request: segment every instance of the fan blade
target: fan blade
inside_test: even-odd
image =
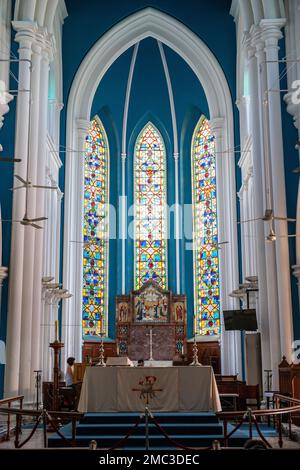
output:
[[[49,219],[46,217],[40,217],[38,218],[28,219],[29,222],[35,222],[47,220]]]
[[[45,189],[58,189],[58,187],[56,186],[50,186],[36,185],[32,185],[32,188]]]
[[[0,157],[0,161],[3,162],[10,163],[17,162],[21,162],[21,159],[17,159],[11,158]]]
[[[236,222],[239,224],[251,222],[261,220],[265,220],[262,218],[257,218],[253,219],[250,219]]]
[[[278,236],[278,238],[285,238],[296,237],[300,237],[300,234],[291,234],[286,236],[284,235]]]
[[[26,181],[21,177],[18,175],[14,175],[16,179],[17,179],[22,182],[25,186],[28,184],[28,181]]]
[[[274,220],[279,220],[291,222],[296,222],[296,219],[289,218],[277,217],[273,217]]]
[[[33,223],[30,224],[30,225],[35,228],[37,229],[41,229],[44,228],[40,226]]]
[[[0,223],[5,222],[13,223],[17,223],[21,222],[20,220],[16,220],[4,219],[0,219]]]

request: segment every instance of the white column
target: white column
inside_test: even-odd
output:
[[[75,356],[77,361],[80,361],[82,356],[82,282],[83,260],[83,247],[81,243],[70,243],[69,252],[70,253],[68,270],[75,270],[76,276],[68,276],[64,268],[64,278],[73,280],[73,284],[64,286],[70,290],[74,295],[72,299],[63,306],[62,315],[62,340],[64,343],[64,347],[62,351],[62,360],[64,361],[69,356]],[[72,164],[76,166],[76,170],[78,177],[75,181],[80,181],[80,187],[84,189],[84,150],[85,140],[89,130],[90,122],[82,119],[77,119],[77,136],[76,149],[83,152],[68,155],[68,158],[72,160]],[[74,232],[75,241],[83,241],[83,191],[78,191],[75,205],[76,213],[71,215],[71,220],[77,222]]]
[[[11,4],[11,0],[2,0],[0,3],[0,42],[1,46],[0,51],[0,58],[8,61],[0,63],[0,80],[3,80],[7,85],[9,82],[9,77],[10,63],[9,63],[11,47],[11,11],[12,13]]]
[[[222,374],[234,374],[242,372],[241,357],[241,344],[239,332],[225,331],[222,312],[224,310],[236,307],[236,301],[228,295],[234,289],[230,284],[231,278],[233,278],[234,266],[232,266],[233,260],[229,253],[228,245],[224,245],[224,249],[220,250],[219,259],[219,273],[220,295],[221,339]],[[226,197],[229,193],[226,189],[226,183],[222,177],[223,173],[223,169],[227,164],[226,160],[233,157],[228,154],[228,150],[223,147],[223,130],[224,120],[221,118],[210,121],[211,130],[215,138],[216,166],[217,205],[218,219],[218,231],[219,237],[225,238],[221,241],[227,241],[231,244],[230,248],[232,253],[235,247],[231,246],[233,241],[230,236],[229,225],[221,215],[226,213],[224,205],[228,202]],[[236,279],[236,284],[238,283],[238,279]]]
[[[43,321],[41,331],[41,339],[43,344],[42,355],[42,363],[41,367],[43,372],[43,380],[47,381],[51,380],[53,365],[53,360],[49,346],[49,343],[54,340],[55,330],[55,326],[53,317],[52,312],[52,302],[54,294],[52,289],[48,291],[46,287],[43,293]]]
[[[121,227],[122,249],[122,295],[125,295],[126,285],[125,283],[126,279],[126,187],[125,183],[126,175],[126,160],[127,156],[124,151],[121,155],[121,165],[122,183],[122,187],[121,191],[122,191],[120,208],[121,212]]]
[[[257,63],[255,54],[256,50],[252,42],[250,37],[247,45],[250,88],[250,126],[252,133],[252,149],[253,171],[253,180],[254,186],[253,190],[254,202],[255,218],[261,218],[264,212],[263,181],[263,171],[261,153],[261,129],[259,115],[258,86]],[[269,329],[268,306],[266,274],[265,251],[265,243],[264,221],[258,220],[254,223],[255,229],[256,250],[255,254],[257,262],[258,290],[258,317],[259,329],[261,333],[262,369],[270,369]],[[251,245],[254,246],[252,241]]]
[[[24,232],[24,253],[23,276],[22,307],[21,330],[20,359],[19,390],[25,397],[25,401],[33,399],[34,395],[34,388],[31,388],[31,375],[33,375],[31,351],[32,341],[36,341],[32,337],[33,291],[40,288],[41,279],[38,286],[34,286],[34,268],[35,246],[35,231],[37,230],[30,226],[26,226]],[[37,42],[32,43],[32,66],[31,89],[30,123],[29,142],[29,152],[28,179],[34,183],[37,179],[38,152],[40,100],[40,76],[41,54],[41,45]],[[27,190],[28,212],[28,217],[42,216],[45,214],[36,214],[36,207],[36,190]]]
[[[242,261],[242,267],[244,274],[246,271],[246,247],[245,228],[245,224],[241,224],[240,230],[241,232],[241,241]],[[239,202],[240,210],[240,219],[242,220],[246,220],[245,217],[245,207],[244,209],[245,203],[245,189],[243,184],[237,194]]]
[[[300,105],[295,94],[295,82],[300,79],[300,64],[299,60],[300,48],[300,13],[299,2],[295,1],[290,1],[285,4],[287,19],[285,30],[286,48],[286,54],[289,60],[294,61],[287,65],[287,79],[289,92],[283,97],[287,105],[287,111],[293,116],[294,124],[298,131],[298,139],[300,142]],[[300,302],[300,237],[296,237],[295,241],[296,247],[296,265],[292,266],[293,270],[293,275],[297,278],[299,302]],[[295,233],[300,234],[300,178],[299,180],[297,202],[296,229]],[[300,146],[295,146],[295,152],[289,156],[295,163],[295,167],[299,166],[300,162]]]
[[[24,241],[24,228],[21,224],[15,223],[12,227],[10,269],[9,292],[7,336],[7,342],[6,346],[7,356],[7,363],[5,371],[5,395],[10,396],[19,393],[20,346],[21,338],[22,295],[23,273]],[[28,92],[23,90],[30,90],[31,82],[30,78],[31,56],[32,52],[31,47],[32,42],[36,28],[35,23],[13,22],[13,27],[17,31],[16,40],[20,44],[19,51],[19,73],[18,77],[19,81],[18,87],[19,91],[17,102],[17,110],[15,144],[15,157],[23,159],[20,163],[15,163],[15,173],[26,179],[26,169],[28,153],[29,106],[30,97]],[[19,220],[24,217],[25,207],[25,198],[24,190],[19,190],[13,192],[13,204],[12,219]]]
[[[39,97],[40,105],[39,120],[38,143],[37,175],[36,182],[40,185],[45,185],[46,181],[46,154],[47,150],[46,146],[47,124],[48,96],[49,61],[51,57],[51,46],[50,39],[44,31],[41,37],[42,57],[40,75],[40,90]],[[42,288],[43,240],[43,230],[35,230],[34,263],[34,268],[32,322],[31,359],[31,370],[37,370],[41,368],[40,349],[41,344],[40,331],[41,316]],[[36,204],[36,212],[37,216],[49,216],[44,213],[45,207],[45,189],[40,189],[35,192]],[[35,378],[31,374],[31,389],[33,389],[35,384]],[[44,224],[50,223],[48,219]]]
[[[262,29],[262,36],[265,42],[267,81],[268,92],[267,96],[268,126],[270,141],[270,154],[271,174],[273,190],[273,208],[274,212],[277,216],[284,217],[287,215],[283,148],[280,91],[278,56],[278,40],[283,36],[280,30],[286,20],[262,20],[260,24]],[[291,289],[288,238],[279,238],[280,236],[287,237],[287,223],[284,221],[275,221],[275,231],[277,235],[276,248],[277,286],[278,293],[280,336],[281,354],[286,356],[289,363],[291,361],[293,334],[292,312]]]
[[[264,43],[262,39],[260,28],[256,28],[253,32],[252,42],[256,49],[257,66],[258,86],[257,90],[259,106],[259,114],[261,134],[260,141],[261,153],[261,163],[263,195],[263,203],[264,209],[268,208],[272,208],[272,191],[271,170],[269,148],[270,142],[267,127],[267,117],[265,99],[265,91],[267,88],[267,82]],[[278,365],[281,359],[281,352],[279,330],[279,312],[277,286],[277,277],[276,262],[275,243],[265,243],[266,282],[265,288],[267,295],[269,325],[269,336],[268,340],[270,351],[270,369],[272,369],[273,379],[273,388],[278,389]],[[264,228],[264,233],[266,237],[269,233],[270,227],[269,223],[265,223]],[[265,341],[264,336],[261,341]]]
[[[7,277],[8,273],[8,268],[3,266],[0,266],[0,322],[1,320],[1,306],[2,294],[2,290],[3,280]],[[1,246],[0,249],[1,251]]]
[[[180,241],[182,235],[180,229],[180,217],[179,194],[179,153],[174,153],[174,157],[175,179],[175,229],[174,234],[175,232],[176,254],[176,291],[179,295],[181,290],[180,273]]]

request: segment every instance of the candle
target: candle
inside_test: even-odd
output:
[[[58,320],[55,320],[55,341],[58,341]]]

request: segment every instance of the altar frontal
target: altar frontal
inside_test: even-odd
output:
[[[221,411],[219,396],[213,371],[210,366],[194,367],[189,366],[185,367],[166,367],[162,368],[156,367],[129,368],[117,367],[87,367],[85,372],[78,409],[81,412],[119,411],[128,412],[144,411],[146,406],[151,410],[156,411],[216,412]]]

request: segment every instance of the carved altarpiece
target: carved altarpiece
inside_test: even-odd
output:
[[[117,296],[116,301],[116,335],[118,354],[121,356],[127,356],[132,360],[142,359],[149,360],[149,353],[150,331],[152,328],[153,359],[158,361],[167,360],[173,360],[175,356],[186,353],[186,299],[185,295],[175,295],[171,291],[161,289],[155,281],[149,281],[138,290],[133,291],[128,295]]]

